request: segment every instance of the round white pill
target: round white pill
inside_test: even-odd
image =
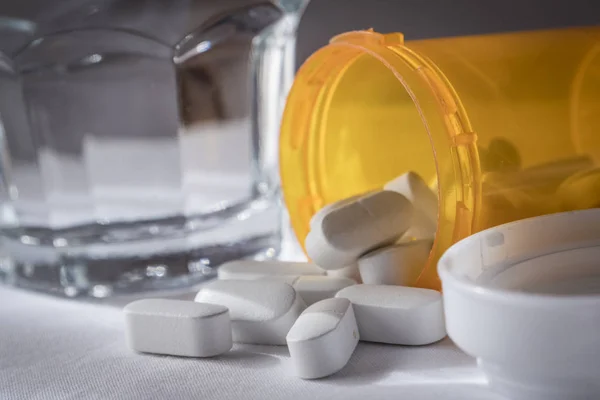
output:
[[[393,285],[410,286],[414,285],[426,264],[430,253],[433,242],[432,240],[414,240],[380,248],[366,254],[359,258],[358,264],[362,282],[366,284],[374,284]]]
[[[169,299],[143,299],[128,304],[124,309],[126,324],[126,337],[128,345],[133,351],[161,354],[192,357],[209,357],[221,354],[231,349],[232,343],[231,323],[228,311],[226,307],[219,305]]]
[[[293,287],[285,283],[268,280],[217,280],[212,282],[205,284],[196,296],[194,301],[222,305],[228,308],[230,313],[233,338],[235,342],[255,344],[285,345],[285,336],[299,315],[306,307],[305,303],[297,294]]]
[[[347,299],[339,298],[332,298],[323,300],[310,306],[303,312],[290,330],[286,338],[296,376],[306,379],[313,379],[331,375],[344,367],[350,358],[359,340],[359,334],[351,303]]]
[[[308,256],[323,269],[339,269],[356,262],[358,257],[372,249],[396,241],[409,227],[412,216],[413,208],[410,202],[401,194],[390,191],[378,191],[361,197],[332,210],[325,215],[319,222],[315,224],[306,239],[305,246]]]
[[[305,262],[264,261],[244,260],[237,260],[220,265],[218,269],[218,279],[230,279],[247,280],[258,279],[269,276],[284,276],[315,275],[324,275],[325,271],[314,264]]]
[[[371,285],[364,284],[346,287],[336,294],[336,298],[346,298],[352,302],[360,334],[361,340],[375,342],[404,345],[426,345],[440,340],[446,335],[443,312],[442,298],[441,293],[433,290],[389,285]]]

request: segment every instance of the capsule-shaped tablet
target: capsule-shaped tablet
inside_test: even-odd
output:
[[[314,226],[318,225],[327,214],[334,209],[338,208],[343,205],[347,204],[365,195],[363,194],[357,195],[346,198],[333,203],[327,204],[316,213],[314,214],[309,223],[311,228]]]
[[[412,216],[413,208],[411,203],[401,194],[390,191],[379,191],[366,195],[332,210],[323,217],[320,222],[316,223],[306,239],[305,246],[307,254],[317,265],[326,270],[342,268],[355,262],[359,256],[377,247],[394,242],[408,229]]]
[[[535,190],[544,194],[553,194],[560,184],[573,175],[594,168],[594,161],[586,155],[556,160],[548,163],[535,165],[518,172],[506,178],[510,187],[519,188],[523,190]]]
[[[552,213],[557,211],[556,201],[553,196],[545,195],[535,189],[522,186],[513,186],[516,181],[511,181],[507,179],[507,174],[499,173],[489,173],[484,176],[482,184],[482,207],[481,222],[484,227],[494,226],[521,219],[529,218],[534,216]]]
[[[210,357],[224,353],[231,349],[232,343],[231,322],[227,308],[221,305],[210,304],[179,300],[167,299],[143,299],[128,304],[124,309],[126,324],[126,337],[128,345],[133,351],[191,357]]]
[[[432,240],[415,240],[401,243],[377,249],[362,256],[358,262],[362,282],[366,284],[377,284],[390,285],[411,286],[416,283],[427,262],[433,242]]]
[[[384,190],[396,192],[402,194],[412,203],[416,210],[419,210],[427,218],[432,222],[436,224],[438,211],[438,199],[436,193],[432,191],[424,180],[416,173],[409,171],[384,185]]]
[[[558,188],[557,193],[561,209],[566,211],[600,207],[600,168],[595,168],[574,174],[563,182]]]
[[[270,276],[289,276],[312,275],[324,275],[325,271],[314,264],[305,262],[264,261],[244,260],[236,260],[219,266],[218,271],[218,279],[232,279],[247,280],[258,279]]]
[[[426,345],[440,340],[446,336],[441,293],[433,290],[417,288],[387,285],[371,285],[364,284],[346,287],[336,294],[336,298],[346,298],[352,302],[361,340],[365,341],[404,345]]]
[[[291,286],[282,282],[263,280],[216,280],[203,286],[196,296],[195,301],[204,303],[217,304],[227,307],[230,313],[233,339],[234,342],[254,344],[284,345],[287,333],[299,315],[306,307],[305,303]]]
[[[258,279],[262,280],[280,282],[285,283],[293,287],[294,283],[302,276],[294,275],[274,275],[270,276],[265,276]]]
[[[570,158],[557,160],[547,163],[535,165],[524,169],[510,172],[493,172],[484,174],[482,189],[484,203],[482,209],[489,211],[490,223],[484,223],[483,226],[493,226],[507,222],[560,211],[554,195],[561,184],[574,175],[594,168],[594,161],[588,156],[578,156]]]
[[[342,369],[348,362],[357,345],[359,338],[359,334],[351,303],[347,299],[333,298],[320,301],[307,308],[297,320],[287,335],[287,342],[294,369],[295,375],[304,379],[313,379],[328,376]]]
[[[267,276],[261,279],[272,281],[283,282],[292,286],[305,303],[308,306],[321,300],[334,297],[338,291],[348,286],[358,284],[354,280],[342,277],[314,276],[289,276],[275,275],[273,276]]]

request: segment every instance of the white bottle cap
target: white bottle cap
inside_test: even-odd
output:
[[[438,269],[442,282],[447,332],[456,344],[467,353],[477,358],[492,387],[510,398],[545,399],[580,399],[596,398],[600,390],[598,375],[600,368],[600,249],[600,208],[535,217],[499,226],[475,234],[453,245],[440,259]]]

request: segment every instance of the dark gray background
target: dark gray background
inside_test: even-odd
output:
[[[399,31],[404,33],[407,40],[413,39],[522,30],[526,30],[588,25],[597,25],[600,21],[600,0],[493,0],[312,0],[305,13],[298,32],[298,63],[302,62],[314,51],[328,42],[331,37],[346,31],[371,28],[383,33]]]
[[[379,32],[402,31],[408,40],[413,39],[495,32],[589,25],[597,25],[600,21],[600,0],[311,0],[300,26],[298,36],[298,62],[301,62],[335,35],[342,32],[372,27]],[[160,4],[165,10],[152,24],[154,30],[160,30],[162,24],[172,27],[180,24],[173,20],[174,10],[179,8],[186,10],[186,5],[198,1],[203,3],[202,8],[226,8],[226,4],[249,3],[260,0],[114,0],[0,0],[0,17],[13,17],[29,19],[36,22],[51,20],[64,13],[72,19],[85,17],[79,13],[67,14],[68,10],[112,3],[127,4],[133,9],[141,9],[150,4]],[[11,41],[6,31],[1,31],[0,42]]]

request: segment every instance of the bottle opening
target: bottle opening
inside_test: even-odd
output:
[[[379,60],[369,54],[362,54],[340,72],[339,78],[331,85],[320,121],[315,121],[321,134],[315,137],[313,145],[319,159],[314,177],[320,197],[325,204],[369,190],[380,188],[388,181],[405,172],[413,170],[433,186],[438,185],[435,162],[428,133],[409,94],[391,71]]]
[[[432,252],[418,285],[436,288],[440,285],[434,270],[440,254],[439,248],[446,248],[457,239],[470,234],[475,200],[473,170],[478,170],[475,140],[459,102],[442,75],[425,60],[403,46],[400,34],[382,35],[371,32],[352,32],[333,39],[331,43],[314,54],[299,71],[288,100],[281,131],[281,170],[284,195],[288,206],[293,227],[301,243],[308,232],[310,217],[325,205],[358,194],[383,187],[385,183],[408,171],[415,171],[435,190],[441,193],[437,233]]]

